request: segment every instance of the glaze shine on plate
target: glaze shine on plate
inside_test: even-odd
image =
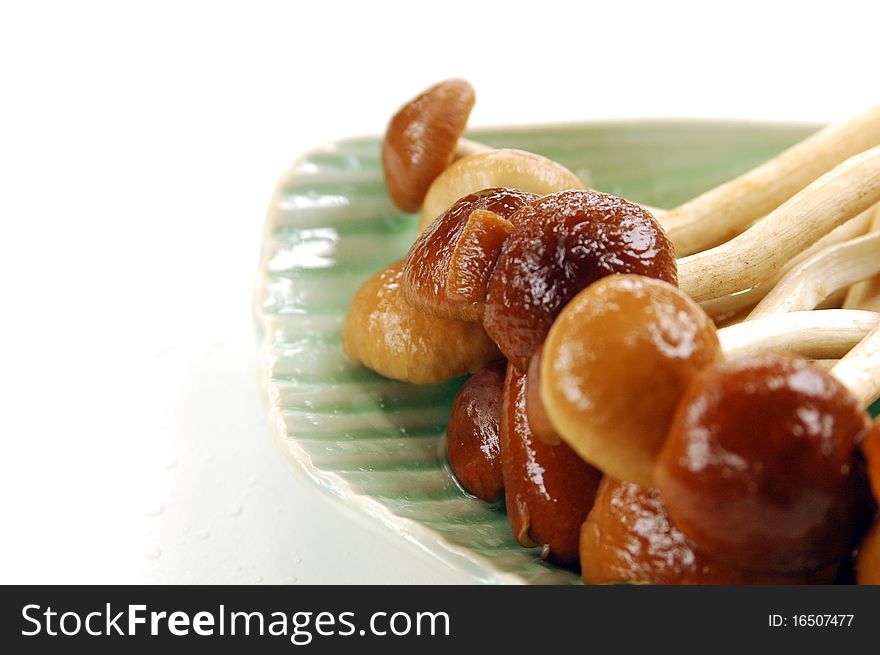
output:
[[[444,432],[452,400],[463,378],[439,385],[417,386],[386,379],[346,359],[339,340],[343,321],[354,292],[370,275],[405,255],[416,235],[418,216],[399,212],[388,198],[382,176],[379,137],[342,140],[313,151],[291,165],[273,194],[266,223],[254,302],[261,343],[260,375],[274,432],[288,457],[322,489],[340,502],[340,507],[394,539],[404,539],[481,583],[577,583],[577,575],[541,561],[538,549],[523,549],[513,539],[503,507],[490,505],[463,492],[449,470],[443,450]],[[678,120],[605,122],[470,131],[468,137],[493,146],[518,148],[542,154],[565,165],[593,188],[652,206],[672,207],[761,163],[816,130],[810,125]]]

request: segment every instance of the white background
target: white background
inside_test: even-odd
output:
[[[288,465],[269,435],[257,386],[250,297],[265,206],[277,176],[301,151],[339,137],[382,131],[391,111],[421,88],[448,76],[467,77],[479,92],[472,125],[634,116],[711,116],[821,120],[842,118],[880,99],[879,3],[873,2],[530,2],[445,2],[439,3],[317,2],[3,3],[0,8],[0,275],[3,312],[0,321],[0,412],[1,582],[242,582],[246,583],[463,582],[458,574],[351,522],[328,504]]]

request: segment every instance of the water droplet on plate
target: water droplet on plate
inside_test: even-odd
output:
[[[147,504],[144,509],[144,515],[148,517],[156,517],[162,514],[165,509],[165,505],[161,502],[158,501]]]
[[[150,559],[157,559],[161,557],[162,553],[161,549],[157,547],[149,547],[144,553],[145,556]]]
[[[242,514],[243,510],[242,506],[238,504],[234,503],[229,505],[228,510],[230,516],[236,517]]]
[[[202,541],[207,540],[210,536],[210,531],[202,529],[195,532],[195,536],[197,540]]]

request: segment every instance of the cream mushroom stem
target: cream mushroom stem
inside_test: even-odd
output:
[[[719,186],[666,213],[663,224],[673,240],[680,255],[689,255],[721,243],[739,233],[751,223],[777,207],[820,176],[850,157],[880,144],[880,104],[843,122],[826,127],[767,162],[733,180]]]
[[[678,260],[680,287],[696,301],[700,302],[747,290],[775,277],[786,262],[834,229],[880,201],[880,147],[875,147],[847,160],[813,182],[737,237],[716,247]]]
[[[880,313],[858,310],[831,309],[814,311],[800,311],[776,315],[744,322],[718,330],[718,337],[723,351],[728,358],[774,353],[792,354],[814,359],[837,359],[847,353],[880,324]]]
[[[729,316],[755,305],[773,289],[783,276],[823,250],[865,234],[868,229],[872,216],[880,217],[880,205],[876,205],[836,228],[785,264],[776,276],[764,283],[753,287],[745,291],[702,302],[701,305],[708,315],[714,317]],[[876,308],[850,305],[846,308],[857,309],[880,309],[880,305]]]
[[[844,384],[858,401],[864,406],[868,406],[880,397],[880,326],[877,326],[831,369],[831,374]],[[842,310],[846,311],[859,311],[857,310]]]
[[[793,311],[814,309],[835,292],[880,273],[880,232],[874,232],[858,238],[830,247],[808,259],[785,276],[757,305],[747,318],[751,320],[774,314]]]
[[[880,311],[880,274],[870,279],[853,285],[849,290],[842,304],[843,308],[856,309],[866,309],[876,311]],[[880,233],[880,206],[876,206],[870,224],[870,230]]]

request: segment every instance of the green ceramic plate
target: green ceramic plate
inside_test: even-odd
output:
[[[396,211],[387,196],[381,173],[378,138],[349,139],[317,149],[294,163],[278,185],[269,210],[255,295],[255,307],[262,340],[260,366],[274,430],[284,449],[317,485],[393,538],[405,539],[480,582],[547,583],[577,582],[575,575],[542,562],[535,551],[521,548],[513,540],[503,511],[466,495],[451,476],[443,454],[444,431],[452,399],[462,379],[437,386],[415,386],[387,380],[346,360],[340,347],[340,327],[353,294],[368,276],[406,253],[416,233],[417,217]],[[707,121],[629,121],[475,131],[467,136],[491,145],[531,150],[563,163],[594,188],[654,206],[671,207],[758,164],[812,132],[816,126]]]

